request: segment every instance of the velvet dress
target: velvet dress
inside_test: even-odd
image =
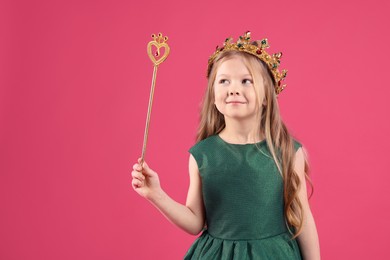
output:
[[[268,259],[277,260],[302,259],[300,249],[297,241],[291,239],[292,235],[288,232],[284,213],[283,180],[269,151],[265,140],[252,144],[233,144],[225,142],[219,135],[213,135],[197,143],[189,151],[194,157],[198,166],[202,182],[202,188],[207,226],[186,253],[184,260],[193,259],[235,259],[239,260],[250,259]],[[301,147],[300,143],[294,140],[295,151]]]

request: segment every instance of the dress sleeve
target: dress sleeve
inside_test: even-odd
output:
[[[295,153],[301,146],[302,148],[302,144],[296,140],[294,138],[293,143],[294,141],[294,145]]]
[[[200,152],[199,145],[200,144],[196,144],[193,146],[188,150],[190,154],[192,154],[196,161],[199,169],[201,168],[203,161],[202,159],[203,157]]]

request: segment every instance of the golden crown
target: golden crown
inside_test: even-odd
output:
[[[280,59],[282,56],[282,52],[277,53],[270,55],[264,50],[269,47],[268,41],[266,38],[259,41],[250,42],[250,31],[248,31],[242,36],[240,36],[236,43],[232,42],[232,38],[227,38],[224,43],[222,47],[217,46],[215,51],[210,57],[208,61],[208,75],[209,75],[212,65],[216,57],[221,53],[229,51],[240,51],[245,52],[251,54],[255,56],[261,60],[266,63],[272,74],[276,84],[275,87],[275,91],[277,95],[286,87],[286,84],[281,85],[281,81],[283,81],[287,75],[287,70],[284,69],[280,72],[278,68],[280,64]]]

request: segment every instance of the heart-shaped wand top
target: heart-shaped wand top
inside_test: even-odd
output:
[[[164,38],[160,32],[158,35],[152,34],[153,41],[150,41],[147,46],[147,49],[148,55],[151,60],[154,64],[156,66],[157,66],[163,62],[168,57],[170,50],[170,49],[167,43],[168,38],[166,35]],[[163,50],[163,54],[161,54],[160,50]],[[155,51],[151,49],[155,48]]]

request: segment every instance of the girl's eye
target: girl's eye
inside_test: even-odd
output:
[[[221,79],[220,81],[219,79],[219,84],[224,84],[228,83],[228,80],[226,79]]]
[[[253,81],[250,79],[244,79],[242,82],[242,84],[249,85],[249,84],[253,84]]]

